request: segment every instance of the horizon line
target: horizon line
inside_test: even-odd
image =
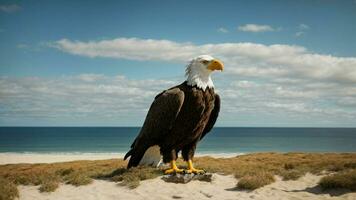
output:
[[[0,128],[140,128],[143,126],[0,126]],[[301,126],[218,126],[213,128],[356,128],[356,127],[344,126]]]

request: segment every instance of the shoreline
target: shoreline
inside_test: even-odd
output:
[[[40,163],[49,163],[66,162],[82,160],[97,160],[118,159],[123,159],[125,153],[115,153],[111,152],[103,153],[98,153],[66,152],[52,152],[46,153],[26,152],[22,153],[16,152],[4,152],[0,154],[0,165],[13,164],[27,163],[31,164]],[[239,155],[243,155],[245,153],[197,153],[196,157],[208,156],[216,158],[227,158],[234,157]]]

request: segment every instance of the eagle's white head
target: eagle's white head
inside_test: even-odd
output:
[[[213,88],[214,86],[212,81],[210,75],[214,70],[223,70],[224,66],[222,62],[208,55],[201,55],[199,56],[194,58],[190,61],[186,67],[186,70],[187,84],[192,86],[196,86],[204,90],[204,92],[207,87],[209,88]]]

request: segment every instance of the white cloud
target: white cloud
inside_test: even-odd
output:
[[[242,81],[232,82],[231,85],[239,88],[255,88],[257,86],[256,83],[252,82],[254,81],[243,80]]]
[[[252,43],[226,43],[197,45],[190,43],[179,43],[168,40],[161,40],[130,38],[116,38],[118,39],[84,42],[65,39],[50,43],[50,46],[71,54],[92,57],[103,57],[134,60],[151,60],[164,61],[185,62],[193,57],[203,54],[209,54],[221,58],[226,64],[226,70],[232,74],[249,77],[272,78],[285,78],[312,79],[320,81],[331,81],[356,83],[356,57],[338,57],[330,55],[319,54],[309,51],[305,48],[300,46],[276,44],[272,45],[267,45]]]
[[[299,24],[297,28],[298,30],[295,34],[296,37],[300,37],[305,35],[307,30],[311,29],[310,28],[308,25],[301,23],[303,24]]]
[[[105,79],[105,76],[101,74],[81,74],[77,76],[79,80],[86,82],[92,82],[99,81]]]
[[[135,60],[163,60],[167,61],[178,60],[185,60],[190,57],[194,54],[196,50],[195,46],[189,43],[177,43],[172,41],[166,40],[139,39],[137,38],[118,38],[112,40],[90,41],[89,42],[73,41],[67,39],[63,39],[50,44],[50,46],[57,48],[63,51],[71,53],[77,55],[81,55],[91,57],[100,57],[121,58]]]
[[[11,4],[9,5],[0,5],[0,11],[8,13],[11,13],[16,12],[22,9],[19,5],[15,4]]]
[[[230,31],[228,29],[221,27],[217,30],[217,31],[221,33],[227,33]]]
[[[50,43],[50,46],[71,54],[90,57],[104,57],[144,61],[148,60],[172,62],[180,62],[183,67],[188,59],[201,54],[210,54],[224,61],[226,70],[222,73],[217,73],[213,75],[214,84],[223,101],[220,125],[259,125],[263,122],[276,126],[286,124],[292,125],[331,126],[351,126],[356,119],[356,107],[354,103],[356,96],[356,57],[339,57],[330,55],[318,54],[300,46],[275,44],[267,45],[252,43],[226,43],[197,45],[190,43],[182,43],[166,40],[161,40],[130,38],[118,38],[112,40],[90,41],[73,41],[65,39]],[[48,79],[39,77],[15,78],[0,77],[0,123],[6,119],[27,118],[44,120],[49,119],[63,119],[88,121],[88,117],[93,117],[93,123],[98,123],[99,119],[118,125],[127,125],[129,120],[139,126],[143,119],[154,97],[159,92],[183,81],[183,76],[177,80],[155,79],[135,80],[129,79],[121,75],[111,77],[100,74],[81,74],[76,76],[65,76],[54,79]]]
[[[347,96],[345,97],[339,98],[337,102],[339,104],[342,106],[347,106],[353,108],[351,107],[355,108],[356,106],[356,96]]]
[[[310,112],[306,107],[304,103],[289,103],[285,104],[270,102],[268,102],[265,104],[267,107],[281,109],[285,109],[294,112]]]
[[[79,120],[84,120],[90,117],[99,120],[109,120],[113,117],[116,119],[122,116],[135,116],[138,120],[143,120],[145,113],[156,94],[169,87],[173,86],[176,82],[168,80],[132,80],[122,76],[110,77],[98,74],[83,74],[75,76],[64,76],[53,79],[49,79],[38,77],[12,78],[6,77],[0,77],[0,122],[8,118],[15,119],[22,119],[24,118],[35,119],[39,118],[45,120],[54,118],[60,120],[66,119]],[[122,122],[117,121],[118,125]]]
[[[318,96],[318,91],[313,91],[301,90],[299,87],[296,91],[296,89],[287,89],[281,86],[277,86],[275,89],[275,95],[282,98],[301,98],[305,99],[312,98],[317,98]]]
[[[129,79],[122,75],[114,76],[107,76],[99,74],[81,74],[74,76],[65,76],[49,79],[41,77],[30,77],[18,78],[0,77],[0,125],[7,119],[23,120],[28,119],[36,120],[40,123],[47,120],[66,124],[75,122],[79,125],[92,120],[93,125],[100,125],[110,122],[110,125],[126,125],[131,123],[124,120],[132,119],[131,125],[141,125],[154,96],[164,90],[182,82],[183,76],[178,80],[150,79],[138,80]],[[259,80],[245,79],[238,77],[226,77],[220,79],[214,73],[213,78],[216,88],[222,99],[222,109],[219,121],[226,125],[244,125],[256,123],[256,118],[261,117],[259,123],[263,122],[265,117],[270,119],[271,125],[280,125],[291,119],[304,121],[304,124],[311,120],[316,124],[323,125],[322,121],[334,121],[334,123],[350,123],[356,119],[356,108],[354,103],[356,86],[342,86],[343,90],[336,84],[323,85],[312,82],[303,82],[299,84],[283,85],[269,81],[263,83]],[[293,125],[296,121],[288,123]],[[330,104],[326,108],[324,104]],[[280,120],[277,116],[283,116]],[[62,121],[66,120],[70,121],[66,123]],[[331,124],[323,124],[328,126]]]
[[[321,84],[315,84],[312,82],[305,82],[303,81],[298,84],[289,84],[274,83],[270,81],[262,81],[258,79],[242,79],[238,76],[239,81],[233,81],[228,85],[220,85],[218,92],[222,98],[223,104],[222,111],[222,115],[225,120],[230,119],[232,124],[241,122],[245,125],[257,120],[260,123],[266,122],[266,126],[279,126],[282,124],[287,124],[297,126],[341,126],[347,124],[352,126],[354,120],[356,120],[356,107],[351,104],[350,94],[343,94],[339,92],[340,86],[336,84],[325,86]],[[350,85],[344,90],[349,91],[356,87]],[[343,98],[348,99],[340,102]],[[226,86],[223,88],[220,86]]]
[[[298,37],[302,36],[306,33],[302,31],[299,31],[295,33],[295,36]]]
[[[299,24],[298,28],[301,30],[306,30],[311,28],[307,25],[302,23],[303,24]]]
[[[239,68],[231,69],[230,71],[235,74],[249,77],[273,77],[287,75],[289,71],[285,70],[276,68],[270,67],[272,68],[267,68],[249,67],[243,67]]]
[[[272,27],[268,25],[251,24],[246,24],[242,26],[239,26],[238,29],[239,31],[248,32],[268,32],[275,31],[277,30]]]

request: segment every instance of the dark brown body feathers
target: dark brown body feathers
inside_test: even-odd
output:
[[[172,160],[176,160],[178,152],[182,151],[183,160],[188,160],[193,158],[197,143],[211,130],[215,123],[220,109],[220,97],[215,93],[213,88],[208,88],[204,91],[194,86],[190,86],[185,82],[157,95],[149,110],[142,128],[139,134],[131,146],[131,150],[125,155],[125,160],[129,155],[131,157],[127,168],[138,165],[146,150],[153,145],[159,145],[164,162],[168,162]]]

